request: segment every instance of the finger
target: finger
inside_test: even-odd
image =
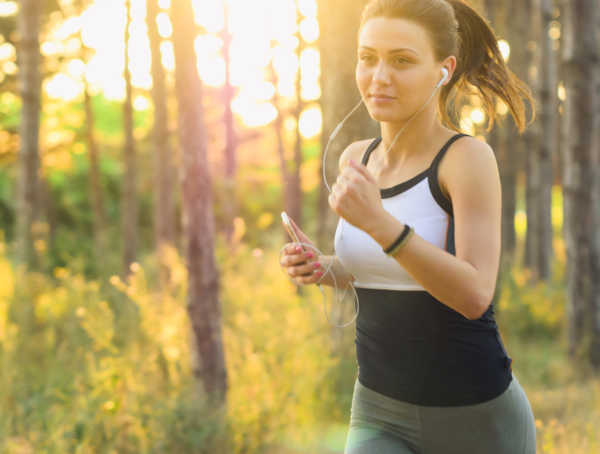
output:
[[[285,251],[286,255],[291,255],[302,254],[303,252],[300,246],[296,243],[288,243],[284,248],[284,253]],[[301,249],[296,249],[299,248]]]
[[[318,275],[317,273],[313,273],[309,276],[300,276],[295,278],[294,280],[298,283],[306,285],[310,284],[314,284],[322,278],[322,275]]]
[[[290,267],[288,271],[288,275],[295,277],[306,277],[314,274],[317,268],[314,264],[319,264],[318,268],[321,268],[320,263],[317,262],[304,265],[298,265]]]
[[[355,170],[357,171],[370,181],[374,182],[376,181],[374,177],[369,171],[365,165],[361,164],[353,163],[355,164],[350,164],[351,166],[350,168]]]
[[[294,266],[300,264],[309,263],[307,256],[307,253],[297,253],[299,254],[289,255],[285,256],[281,261],[282,265],[286,267]]]

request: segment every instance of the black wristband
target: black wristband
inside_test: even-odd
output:
[[[383,250],[386,254],[392,251],[406,236],[409,232],[411,227],[407,224],[405,224],[404,229],[400,235],[393,244],[386,249]]]

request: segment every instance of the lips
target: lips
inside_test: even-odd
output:
[[[392,97],[384,94],[378,93],[374,93],[370,95],[372,97],[386,99],[395,99]]]

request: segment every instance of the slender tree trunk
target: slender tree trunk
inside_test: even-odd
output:
[[[600,365],[600,343],[599,334],[600,312],[599,247],[598,240],[599,228],[597,224],[598,196],[598,173],[597,120],[597,84],[599,55],[596,31],[598,26],[597,13],[597,0],[568,0],[565,5],[565,44],[563,51],[566,81],[565,123],[566,139],[563,170],[564,228],[567,256],[567,304],[569,321],[568,338],[570,356],[581,366],[588,363],[597,369]]]
[[[535,89],[541,107],[539,118],[535,125],[535,146],[530,148],[528,155],[527,194],[527,241],[526,246],[528,251],[526,264],[532,273],[531,285],[535,285],[539,279],[547,279],[550,274],[550,267],[553,254],[551,209],[552,205],[553,168],[552,161],[556,146],[555,134],[556,128],[556,68],[549,31],[552,14],[552,0],[533,0],[532,28],[537,44],[537,49],[534,59],[534,67],[538,68],[534,83],[529,84]]]
[[[124,105],[124,122],[125,142],[124,155],[125,171],[123,183],[122,208],[123,250],[123,276],[127,276],[130,272],[130,265],[136,260],[137,248],[137,212],[136,189],[136,167],[135,144],[133,133],[133,111],[131,75],[129,68],[129,27],[131,23],[131,0],[126,0],[127,12],[127,19],[125,35],[125,66],[124,75],[126,86],[126,99]]]
[[[525,168],[526,155],[530,131],[521,136],[510,113],[506,118],[506,132],[505,155],[500,171],[503,187],[502,195],[503,199],[502,218],[502,238],[503,250],[513,256],[516,251],[516,233],[514,224],[517,202],[517,188],[519,177],[518,168]],[[510,65],[519,77],[523,80],[528,80],[528,57],[524,43],[529,41],[530,0],[513,0],[510,7],[515,16],[506,18],[507,26],[507,34],[509,38],[511,51]]]
[[[39,150],[40,104],[41,78],[38,68],[41,58],[40,54],[39,35],[40,19],[42,4],[41,0],[22,0],[17,22],[17,27],[20,37],[18,45],[19,83],[19,91],[22,102],[21,117],[21,123],[19,129],[20,140],[17,197],[17,261],[31,269],[35,269],[38,265],[32,229],[37,217],[36,211],[38,194],[38,173],[40,165]]]
[[[300,131],[300,119],[304,104],[301,95],[301,70],[299,65],[296,80],[296,105],[294,115],[296,122],[296,136],[294,146],[294,159],[292,163],[289,184],[289,196],[287,214],[292,217],[301,230],[303,227],[302,217],[303,211],[303,196],[301,188],[301,168],[303,160],[302,155],[302,137]],[[300,61],[301,54],[305,47],[303,39],[300,32],[299,23],[296,36],[298,39],[299,44],[296,51],[298,61]],[[299,20],[302,19],[298,13]]]
[[[231,85],[230,78],[230,49],[232,38],[228,28],[229,24],[229,9],[225,1],[223,4],[225,10],[224,14],[225,22],[222,33],[223,45],[223,57],[225,61],[226,78],[222,93],[223,93],[223,101],[225,110],[224,115],[224,122],[226,129],[226,143],[224,152],[225,162],[225,177],[224,186],[226,193],[223,199],[225,218],[225,238],[228,245],[231,241],[233,230],[233,222],[236,212],[236,202],[235,179],[237,168],[236,152],[238,144],[238,139],[235,127],[234,115],[231,106],[235,93],[235,88]]]
[[[152,93],[154,108],[154,128],[153,132],[154,148],[154,179],[155,183],[154,214],[154,235],[155,249],[161,254],[162,245],[174,245],[174,215],[173,192],[173,180],[174,170],[172,160],[172,149],[170,145],[170,136],[168,126],[168,118],[166,76],[162,62],[160,46],[161,40],[156,19],[160,12],[158,0],[147,0],[147,23],[152,61],[151,69],[153,82]]]
[[[101,181],[101,174],[99,164],[99,154],[96,140],[94,132],[94,125],[95,123],[91,97],[88,90],[88,84],[84,80],[84,106],[86,117],[86,138],[88,146],[90,165],[90,182],[92,197],[92,203],[94,215],[94,221],[96,245],[96,253],[101,254],[105,253],[106,239],[106,224],[104,204]]]
[[[197,374],[203,381],[206,393],[222,403],[226,400],[227,380],[221,332],[221,311],[219,299],[219,279],[214,252],[214,239],[215,233],[212,191],[207,156],[208,141],[203,108],[203,86],[197,70],[194,42],[197,32],[191,0],[178,0],[171,3],[176,70],[176,89],[179,107],[179,133],[182,150],[182,179],[183,223],[188,274],[188,308],[200,358]]]

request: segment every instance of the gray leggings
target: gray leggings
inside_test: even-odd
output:
[[[352,405],[350,426],[346,444],[345,454],[536,454],[536,431],[534,417],[529,401],[523,389],[513,373],[513,379],[505,392],[499,396],[489,401],[473,405],[446,407],[418,406],[393,399],[363,386],[357,379],[355,385]]]

